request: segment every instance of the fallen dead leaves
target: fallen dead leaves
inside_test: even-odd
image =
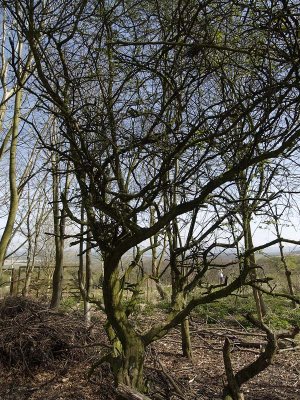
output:
[[[86,378],[90,367],[99,358],[102,351],[107,351],[105,346],[101,347],[101,343],[107,344],[103,326],[104,316],[95,311],[95,323],[92,330],[86,331],[80,314],[51,313],[42,305],[38,304],[32,300],[12,299],[6,301],[6,305],[0,302],[0,382],[0,400],[116,400],[113,378],[108,365],[105,364],[98,368],[90,381]],[[194,318],[191,330],[193,349],[193,360],[189,361],[181,356],[180,331],[176,329],[161,340],[148,348],[145,373],[150,399],[220,400],[225,379],[222,355],[222,349],[225,336],[230,338],[234,344],[232,356],[234,368],[238,369],[255,359],[259,350],[257,345],[242,347],[241,342],[260,343],[264,337],[257,331],[250,332],[233,325],[229,326],[217,324],[209,325]],[[300,366],[299,357],[300,353],[298,349],[277,354],[273,365],[243,387],[246,400],[300,400]],[[144,316],[143,321],[151,322],[152,316]],[[26,341],[30,341],[30,346],[26,345]]]

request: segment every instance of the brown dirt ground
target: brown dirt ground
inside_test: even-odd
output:
[[[193,319],[191,330],[193,349],[193,362],[189,361],[181,356],[179,330],[175,329],[171,333],[148,349],[145,374],[149,387],[149,397],[164,399],[209,400],[220,400],[225,378],[222,355],[222,348],[225,336],[229,336],[232,342],[243,340],[257,342],[262,340],[262,336],[250,337],[244,335],[244,328],[236,324],[224,324],[207,325],[202,321]],[[6,368],[2,366],[0,370],[0,400],[111,400],[116,399],[112,376],[107,364],[97,368],[91,379],[87,380],[87,374],[92,364],[96,362],[105,351],[106,340],[103,328],[103,317],[99,318],[94,327],[93,340],[102,344],[93,346],[94,342],[90,341],[83,356],[77,357],[73,350],[70,356],[48,362],[46,367],[40,366],[32,368],[28,364],[25,370],[18,366]],[[300,371],[299,350],[280,352],[275,358],[273,365],[243,387],[246,400],[300,400]],[[235,370],[252,361],[259,355],[259,349],[254,347],[248,348],[241,348],[237,344],[233,346],[232,359]],[[154,317],[143,316],[143,325],[149,323]],[[175,392],[174,385],[170,381],[170,377],[174,380],[182,396]],[[31,329],[35,328],[31,319]]]

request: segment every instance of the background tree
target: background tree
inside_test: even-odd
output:
[[[89,229],[82,223],[80,226],[79,265],[78,274],[78,278],[79,288],[82,296],[84,307],[84,317],[87,328],[91,323],[91,313],[90,294],[92,273],[91,268],[91,252],[92,246],[91,239],[91,233]],[[85,215],[83,205],[81,208],[81,221],[83,222]]]
[[[295,296],[293,283],[292,278],[292,273],[288,265],[284,250],[284,243],[282,237],[282,230],[280,227],[280,220],[281,220],[283,216],[284,210],[283,211],[279,213],[278,207],[275,206],[271,211],[272,218],[275,229],[276,235],[278,242],[280,255],[280,259],[285,273],[288,290],[288,291],[292,298],[292,304],[295,309],[297,306],[297,304],[293,298]]]
[[[24,46],[22,35],[18,29],[14,26],[14,21],[6,12],[5,6],[1,5],[1,29],[2,33],[1,38],[1,56],[0,75],[2,90],[1,88],[0,113],[0,131],[2,132],[0,152],[0,161],[8,163],[9,167],[8,171],[9,181],[8,185],[9,189],[8,203],[9,205],[4,228],[0,242],[0,277],[8,246],[12,235],[19,202],[17,163],[17,147],[19,139],[22,111],[22,107],[26,100],[23,96],[24,92],[23,88],[25,83],[30,75],[30,69],[32,65],[32,55]],[[28,114],[27,110],[24,114]]]
[[[35,192],[29,187],[27,193],[28,204],[27,205],[26,232],[25,234],[27,242],[27,259],[24,286],[22,292],[23,296],[27,296],[29,294],[32,277],[37,257],[41,255],[41,252],[45,250],[45,241],[41,240],[43,236],[43,230],[51,211],[49,208],[49,200],[46,187],[47,179],[43,180]],[[47,178],[46,174],[45,178]]]
[[[51,160],[52,184],[53,223],[54,229],[55,249],[56,253],[55,260],[55,265],[52,282],[52,295],[50,303],[50,308],[55,309],[59,307],[62,298],[63,282],[64,247],[66,230],[66,219],[67,217],[64,205],[61,202],[61,196],[67,197],[70,181],[68,166],[66,166],[67,170],[65,174],[65,180],[62,180],[61,164],[57,153],[53,152]],[[57,132],[54,131],[53,143],[56,145],[58,141]]]

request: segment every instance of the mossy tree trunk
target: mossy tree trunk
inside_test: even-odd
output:
[[[192,358],[192,349],[190,333],[190,328],[189,319],[187,316],[181,324],[181,328],[182,348],[182,352],[184,357],[186,357],[191,360]]]
[[[178,234],[179,231],[175,220],[172,226],[169,227],[168,230],[170,253],[171,282],[172,286],[172,303],[178,313],[185,308],[186,304],[186,300],[185,288],[187,281],[185,274],[184,268],[180,264],[177,255],[179,235]],[[190,333],[189,325],[189,321],[188,316],[182,320],[180,324],[181,330],[181,342],[182,352],[183,356],[189,358],[187,359],[192,359],[192,351]],[[180,244],[181,248],[182,246],[181,242]]]
[[[179,312],[185,308],[187,301],[187,297],[185,291],[186,279],[183,275],[185,271],[180,271],[178,267],[172,268],[172,261],[171,263],[171,270],[173,274],[172,285],[172,302],[175,310]],[[192,359],[192,350],[190,332],[189,322],[189,318],[185,317],[180,323],[181,333],[181,342],[182,352],[183,356],[189,358],[187,359]]]
[[[126,313],[126,309],[122,302],[123,298],[123,294],[122,279],[119,278],[119,273],[118,269],[119,257],[115,257],[112,253],[104,256],[104,271],[103,294],[105,308],[107,316],[109,329],[107,329],[109,338],[113,346],[113,351],[110,360],[115,379],[116,385],[123,384],[137,389],[142,392],[144,391],[143,370],[145,354],[145,346],[141,336],[135,330],[128,319]]]

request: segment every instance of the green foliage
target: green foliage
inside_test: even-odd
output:
[[[222,299],[220,301],[199,307],[195,310],[196,314],[202,318],[208,323],[218,323],[226,321],[230,322],[235,321],[248,327],[249,323],[244,319],[244,315],[250,312],[255,316],[255,303],[250,293],[247,297],[235,297],[237,298],[230,297]],[[300,325],[300,308],[296,309],[293,309],[290,301],[282,298],[264,296],[267,309],[267,314],[265,318],[265,321],[273,330],[288,329],[295,325]]]
[[[288,329],[292,326],[299,325],[300,327],[300,308],[293,309],[290,301],[286,299],[270,297],[265,297],[265,300],[268,310],[267,316],[265,318],[265,322],[267,322],[271,328],[277,330],[284,329]]]
[[[68,296],[62,298],[60,306],[60,309],[65,312],[68,312],[72,310],[77,309],[83,310],[83,304],[78,297],[79,296]]]
[[[299,256],[293,255],[291,255],[286,257],[286,260],[289,270],[292,272],[298,273],[300,270],[299,260]]]
[[[162,301],[162,300],[157,304],[157,308],[163,311],[169,312],[171,307],[170,306],[170,302],[167,300]]]
[[[197,315],[206,320],[207,323],[219,323],[223,321],[230,321],[234,320],[241,321],[243,320],[243,315],[249,312],[254,313],[255,311],[255,304],[253,299],[249,296],[250,297],[230,297],[222,299],[220,301],[209,304],[202,306],[197,307],[196,311]]]

